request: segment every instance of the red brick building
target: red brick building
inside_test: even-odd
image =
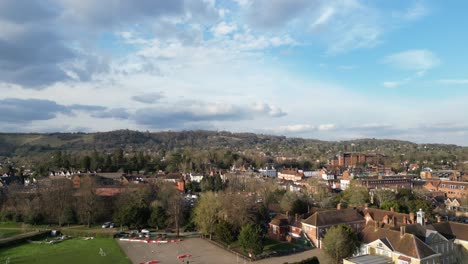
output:
[[[376,177],[362,177],[357,180],[359,186],[363,186],[368,188],[369,190],[374,189],[389,189],[393,190],[404,189],[412,189],[413,185],[412,180],[412,176],[378,176]]]
[[[448,181],[435,179],[431,180],[429,179],[423,187],[426,190],[431,192],[440,191],[444,192],[448,198],[456,198],[461,199],[465,197],[468,197],[468,182]]]
[[[342,224],[346,224],[350,226],[356,233],[360,232],[365,226],[366,221],[362,215],[357,212],[357,210],[349,208],[350,209],[319,211],[315,213],[306,219],[302,221],[302,230],[314,244],[317,248],[321,248],[322,244],[321,242],[328,228]]]
[[[369,153],[348,152],[344,152],[339,154],[332,158],[328,160],[329,165],[334,166],[345,167],[356,166],[360,164],[379,165],[384,164],[385,156],[381,154]]]

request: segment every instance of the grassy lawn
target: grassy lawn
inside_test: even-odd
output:
[[[9,257],[10,263],[30,263],[59,264],[63,263],[67,264],[80,263],[117,263],[128,264],[130,262],[120,248],[115,240],[111,239],[102,239],[84,240],[77,238],[54,244],[23,244],[15,247],[0,249],[0,262],[5,262]],[[102,249],[106,256],[101,256],[100,249]]]
[[[71,227],[64,226],[64,228],[74,229],[79,230],[107,230],[102,228],[102,225],[99,225],[95,224],[97,225],[92,225],[89,227],[81,225],[79,226],[69,226]]]
[[[266,238],[264,242],[263,253],[272,253],[273,251],[280,252],[285,251],[289,251],[300,250],[301,246],[294,244],[288,243],[288,242],[273,240],[275,239]]]
[[[18,222],[0,222],[0,228],[21,228],[23,224],[24,223]]]

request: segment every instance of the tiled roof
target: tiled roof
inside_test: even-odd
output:
[[[393,230],[384,228],[378,228],[369,225],[358,234],[360,239],[362,243],[368,244],[379,239],[383,240],[386,239],[390,244],[392,249],[395,251],[408,256],[419,259],[425,258],[437,254],[432,249],[416,236],[412,234],[405,233],[402,237],[400,231]]]
[[[460,223],[448,221],[450,222],[448,222],[435,223],[431,225],[433,226],[429,226],[427,227],[432,229],[432,228],[437,231],[441,234],[448,239],[456,238],[457,239],[461,240],[468,241],[468,225]]]
[[[315,213],[306,219],[301,222],[303,223],[315,226],[320,226],[335,225],[343,223],[347,223],[361,221],[366,221],[355,209],[343,209],[341,210],[335,210],[319,211]]]
[[[287,216],[282,214],[278,214],[271,220],[270,224],[278,226],[284,226],[289,225],[289,221]]]
[[[392,220],[394,216],[396,221],[395,225],[396,224],[403,225],[405,216],[408,224],[410,221],[410,215],[408,214],[393,212],[390,211],[373,208],[366,208],[362,207],[357,209],[363,216],[365,216],[367,212],[372,218],[372,220],[377,221],[382,221],[386,215],[389,218],[387,219]]]

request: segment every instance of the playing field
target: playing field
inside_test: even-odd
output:
[[[100,263],[107,264],[105,263],[126,264],[131,263],[122,251],[115,240],[111,239],[102,239],[84,240],[79,238],[75,238],[56,244],[32,244],[26,243],[15,247],[0,249],[0,263],[33,263],[56,264]]]

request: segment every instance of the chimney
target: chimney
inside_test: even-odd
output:
[[[415,214],[414,213],[410,213],[410,224],[414,224],[415,222]]]
[[[406,226],[401,226],[400,229],[400,237],[403,237],[405,234],[405,230]]]
[[[394,212],[394,208],[392,206],[390,209],[391,212]]]
[[[298,222],[298,214],[296,212],[295,217],[295,222]]]
[[[377,231],[379,227],[379,223],[380,222],[376,221],[374,223],[374,231]]]
[[[388,215],[385,215],[382,221],[386,224],[389,224],[389,219]]]
[[[337,210],[341,210],[341,203],[338,203],[337,206]]]
[[[442,217],[441,216],[437,216],[437,221],[438,223],[442,222]]]
[[[368,210],[368,203],[365,203],[364,208],[365,206],[365,210]]]
[[[425,213],[421,210],[423,209],[419,209],[419,211],[417,213],[417,223],[424,226],[425,224]]]
[[[404,225],[408,224],[408,220],[406,216],[404,216],[403,219],[403,224],[406,224]]]

